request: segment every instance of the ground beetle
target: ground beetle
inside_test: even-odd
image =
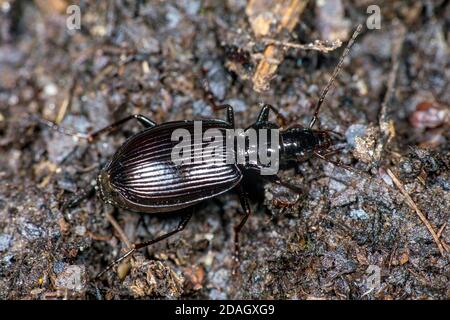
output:
[[[176,166],[171,160],[171,151],[174,145],[170,135],[174,130],[180,128],[193,131],[194,121],[178,121],[158,124],[142,115],[138,114],[129,116],[105,128],[87,135],[75,134],[92,142],[101,134],[112,131],[130,120],[136,120],[146,128],[144,130],[128,138],[98,175],[97,184],[100,196],[104,202],[133,211],[144,213],[169,212],[178,210],[217,196],[232,189],[236,189],[245,214],[240,223],[234,227],[235,254],[234,261],[238,261],[238,235],[251,213],[249,202],[242,189],[240,182],[244,174],[250,170],[259,172],[262,168],[257,164],[228,164],[209,166],[205,163]],[[281,161],[293,160],[298,162],[315,157],[340,165],[326,157],[336,151],[329,151],[332,144],[331,130],[317,130],[313,128],[318,119],[319,110],[350,49],[362,27],[358,26],[343,53],[327,85],[322,92],[309,127],[295,125],[279,132],[279,156]],[[129,256],[135,251],[167,238],[184,229],[192,215],[191,213],[184,216],[176,229],[155,239],[132,245],[131,249],[111,264],[96,277],[99,277],[116,264]],[[227,109],[227,120],[205,120],[202,127],[203,131],[212,128],[220,130],[234,129],[234,116],[233,109],[230,105],[214,106],[218,109]],[[270,111],[281,117],[276,108],[266,104],[262,108],[256,122],[248,128],[267,130],[280,127],[269,120]],[[263,177],[274,183],[282,185],[297,192],[301,192],[300,188],[281,181],[277,175]],[[47,122],[46,124],[59,132],[73,134],[58,126]]]

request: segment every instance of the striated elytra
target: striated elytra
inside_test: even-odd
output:
[[[193,158],[190,164],[176,165],[171,158],[171,152],[178,142],[171,139],[173,131],[179,129],[186,129],[193,134],[194,128],[193,121],[179,121],[166,123],[149,128],[129,138],[121,147],[99,175],[98,184],[101,198],[107,203],[134,211],[148,213],[174,211],[193,205],[203,200],[217,196],[235,187],[241,181],[242,173],[236,164],[225,164],[226,148],[224,139],[223,153],[217,156],[222,158],[213,163],[203,161],[196,163]],[[225,136],[225,129],[232,129],[231,125],[225,121],[215,120],[202,121],[203,134],[208,129],[220,129]],[[205,148],[208,142],[203,142]]]

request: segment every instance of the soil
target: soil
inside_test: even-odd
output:
[[[380,29],[367,29],[368,7],[373,1],[327,1],[327,5],[302,1],[284,26],[285,9],[299,1],[282,1],[277,9],[264,1],[89,1],[80,1],[81,29],[69,30],[66,0],[38,1],[0,0],[0,299],[177,299],[449,299],[450,189],[449,150],[450,106],[449,29],[450,5],[448,1],[377,1],[381,16]],[[195,207],[195,215],[182,233],[134,254],[132,258],[94,282],[94,277],[128,247],[110,221],[116,220],[130,242],[151,239],[177,227],[180,214],[139,214],[106,205],[95,195],[96,175],[125,139],[143,128],[133,122],[91,144],[45,127],[35,116],[55,122],[74,131],[85,132],[99,129],[130,114],[142,113],[158,123],[186,119],[226,118],[223,111],[214,112],[204,91],[207,82],[214,101],[233,105],[237,127],[245,128],[255,121],[262,102],[276,106],[289,124],[309,125],[315,105],[358,22],[364,26],[325,101],[320,114],[320,127],[340,134],[339,152],[330,157],[353,170],[314,157],[279,172],[283,179],[304,189],[302,196],[250,175],[244,180],[253,212],[240,235],[241,261],[238,274],[232,275],[233,227],[243,216],[237,196],[233,191]],[[327,39],[326,45],[344,42],[337,50],[307,50],[269,43],[266,38],[286,43],[306,44]],[[262,61],[275,67],[265,77],[255,79]],[[267,60],[268,46],[274,46],[276,60]]]

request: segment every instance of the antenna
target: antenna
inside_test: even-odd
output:
[[[316,105],[314,115],[310,123],[309,128],[312,128],[317,121],[320,108],[329,90],[335,79],[342,67],[345,58],[349,53],[351,48],[355,41],[355,40],[360,33],[363,25],[359,24],[354,32],[345,49],[341,56],[340,60],[335,68],[331,77],[327,85],[323,90],[319,99]]]

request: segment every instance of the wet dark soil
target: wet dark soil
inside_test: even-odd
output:
[[[255,121],[262,102],[275,105],[290,124],[308,125],[315,104],[344,48],[326,52],[283,47],[277,71],[263,92],[256,92],[252,79],[268,45],[254,29],[272,16],[267,35],[275,40],[303,44],[323,40],[347,42],[358,22],[365,24],[370,1],[332,1],[324,7],[310,0],[292,29],[276,32],[279,17],[258,1],[116,1],[80,2],[81,30],[67,29],[66,1],[40,1],[0,0],[0,299],[16,299],[233,298],[277,299],[449,299],[450,202],[449,139],[450,130],[449,1],[379,1],[381,20],[380,29],[364,29],[346,60],[321,112],[320,126],[342,134],[341,150],[331,158],[355,169],[351,171],[314,157],[279,173],[282,178],[305,189],[302,196],[249,175],[245,183],[253,211],[241,234],[241,261],[239,273],[232,277],[233,227],[243,216],[236,193],[231,192],[197,206],[193,218],[182,233],[139,252],[130,261],[96,281],[92,279],[127,247],[106,216],[115,218],[131,242],[153,238],[177,227],[180,214],[141,215],[105,205],[93,192],[98,171],[128,137],[142,128],[133,123],[91,144],[54,131],[38,123],[31,115],[61,123],[64,127],[83,132],[98,129],[129,114],[142,113],[158,123],[184,119],[225,118],[225,113],[213,111],[205,95],[205,80],[217,102],[234,106],[237,127],[245,128]],[[263,13],[257,22],[250,3]],[[84,194],[84,199],[69,207],[72,200]]]

